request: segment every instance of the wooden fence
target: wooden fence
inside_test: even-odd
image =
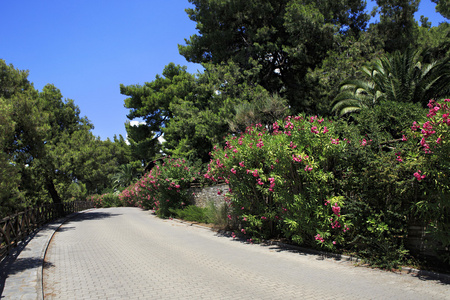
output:
[[[93,207],[93,203],[88,201],[74,201],[60,204],[48,204],[28,209],[0,220],[0,262],[9,253],[12,248],[16,246],[19,242],[24,240],[33,232],[45,224],[49,222],[78,211],[88,209]]]

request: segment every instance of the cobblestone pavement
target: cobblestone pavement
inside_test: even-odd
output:
[[[450,299],[450,286],[437,280],[429,280],[359,267],[355,267],[350,263],[341,263],[330,260],[320,260],[318,256],[285,250],[278,247],[247,244],[205,229],[169,220],[158,219],[149,212],[134,208],[111,208],[91,211],[79,215],[63,225],[55,234],[47,251],[43,275],[44,287],[44,299],[271,299]]]

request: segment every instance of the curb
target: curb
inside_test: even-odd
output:
[[[75,212],[69,215],[54,222],[58,224],[57,226],[53,231],[47,238],[46,242],[44,244],[40,255],[41,261],[42,262],[40,265],[37,276],[38,277],[37,279],[39,283],[38,287],[38,291],[37,292],[39,298],[40,294],[41,296],[42,297],[37,299],[44,299],[43,278],[43,274],[46,254],[51,241],[56,233],[60,227],[70,219],[79,214],[87,212],[92,210],[94,209],[86,209],[88,210],[78,211],[80,212]]]
[[[91,209],[73,213],[69,215],[46,224],[32,233],[25,241],[20,242],[7,262],[1,262],[8,266],[4,271],[2,281],[4,280],[3,290],[0,290],[0,298],[11,299],[35,299],[42,300],[44,295],[43,286],[43,279],[44,261],[47,250],[52,239],[57,230],[66,222],[71,218],[78,214],[92,210]]]

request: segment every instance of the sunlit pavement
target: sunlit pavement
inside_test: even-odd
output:
[[[329,260],[320,260],[318,256],[280,249],[276,246],[263,246],[244,243],[203,228],[195,227],[169,220],[158,219],[149,212],[134,208],[97,209],[80,215],[61,226],[53,238],[46,254],[46,264],[43,274],[45,299],[450,299],[450,286],[435,280],[424,280],[408,275],[402,275],[364,268]]]
[[[350,263],[330,260],[322,260],[320,256],[311,255],[274,246],[253,245],[224,236],[205,228],[191,226],[171,220],[160,220],[149,212],[134,208],[110,208],[89,211],[79,214],[62,225],[53,237],[47,250],[43,272],[43,293],[46,299],[450,299],[450,285],[440,281],[414,277],[354,266]],[[39,287],[41,264],[36,262],[44,252],[55,225],[51,225],[32,238],[16,260],[6,281],[1,299],[42,299],[42,291]],[[30,262],[25,265],[16,262]]]

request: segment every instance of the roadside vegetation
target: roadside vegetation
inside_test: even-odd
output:
[[[0,215],[5,216],[25,207],[43,203],[85,199],[93,201],[97,207],[134,206],[152,210],[161,218],[175,217],[203,223],[214,223],[254,242],[275,238],[294,244],[339,253],[355,253],[374,266],[393,268],[418,261],[450,271],[450,101],[450,27],[448,22],[433,24],[423,15],[418,23],[413,17],[421,1],[379,0],[372,15],[379,15],[379,22],[371,23],[363,1],[234,1],[190,1],[192,7],[186,10],[189,18],[197,23],[198,34],[189,37],[178,49],[187,61],[201,64],[202,70],[195,74],[188,73],[186,67],[169,63],[155,79],[142,85],[120,85],[120,92],[128,97],[124,103],[130,120],[144,120],[137,126],[126,125],[128,141],[120,136],[103,142],[91,133],[93,126],[71,99],[63,99],[61,92],[51,84],[38,92],[27,79],[28,74],[0,60]],[[192,205],[191,184],[212,185],[219,181],[228,183],[231,191],[224,195],[225,206],[200,208]],[[450,13],[442,1],[435,1],[438,12],[448,19]],[[426,237],[421,241],[413,239],[416,234]]]

